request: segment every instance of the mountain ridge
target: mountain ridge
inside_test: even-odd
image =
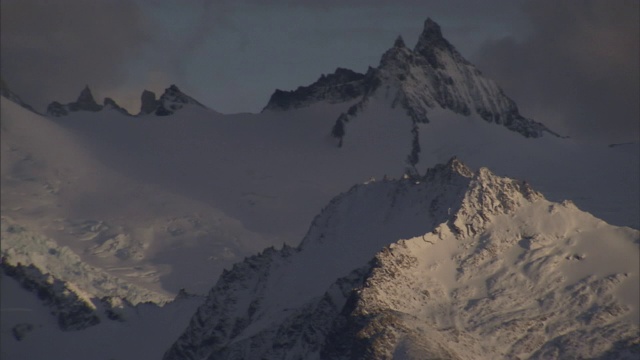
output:
[[[168,116],[183,108],[186,105],[195,105],[206,109],[205,106],[190,96],[181,91],[175,84],[171,84],[163,93],[158,100],[156,94],[148,90],[144,90],[141,94],[141,107],[139,113],[135,115],[130,114],[127,110],[119,106],[112,98],[106,97],[101,106],[96,102],[88,85],[83,89],[75,102],[64,104],[55,101],[49,104],[46,111],[47,116],[58,117],[67,116],[69,113],[81,111],[92,112],[98,112],[107,109],[111,109],[119,112],[127,116],[139,116],[151,114],[158,116]]]

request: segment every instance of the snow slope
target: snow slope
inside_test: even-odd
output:
[[[632,358],[639,349],[638,323],[640,231],[611,226],[568,203],[550,202],[524,182],[498,177],[484,167],[474,173],[456,159],[430,170],[424,178],[375,182],[357,186],[334,199],[314,221],[299,248],[270,249],[235,266],[231,271],[224,273],[177,342],[166,352],[164,359],[422,359],[426,357],[460,359],[535,358]]]
[[[76,253],[87,265],[101,269],[112,275],[157,293],[162,297],[173,297],[180,288],[203,291],[210,287],[215,277],[223,268],[267,245],[259,236],[245,229],[240,222],[212,206],[173,193],[150,182],[145,183],[104,165],[79,137],[47,119],[28,111],[2,97],[2,153],[2,195],[1,199],[2,215],[18,226],[26,228],[35,237],[49,240]],[[3,233],[3,251],[7,250],[12,234]],[[119,112],[102,111],[106,116],[125,117]],[[45,260],[52,255],[45,253],[39,255]],[[65,278],[56,272],[55,276]]]
[[[151,304],[140,304],[135,307],[123,304],[114,306],[112,314],[117,314],[117,318],[111,318],[101,315],[99,323],[84,329],[62,331],[56,317],[51,315],[51,309],[43,304],[43,300],[20,285],[15,279],[0,272],[0,293],[2,321],[0,325],[0,358],[13,360],[52,359],[80,360],[89,359],[114,359],[123,360],[156,359],[161,358],[163,350],[173,342],[183,327],[187,324],[189,317],[201,302],[201,297],[182,298],[161,307]]]

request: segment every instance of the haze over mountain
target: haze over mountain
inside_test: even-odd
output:
[[[543,124],[545,119],[529,120],[495,82],[485,77],[443,37],[439,26],[428,18],[413,49],[399,37],[376,66],[363,74],[341,68],[293,91],[276,90],[260,114],[222,115],[171,85],[158,97],[148,90],[142,91],[140,112],[131,115],[110,98],[99,105],[88,86],[71,103],[52,102],[45,117],[32,111],[2,87],[2,166],[3,268],[12,281],[2,281],[13,304],[34,295],[18,289],[16,281],[30,291],[53,288],[51,300],[39,306],[35,317],[22,317],[18,311],[2,328],[3,350],[10,354],[65,351],[76,338],[40,318],[50,310],[76,326],[85,342],[83,356],[104,348],[90,345],[122,326],[108,315],[119,311],[142,329],[152,324],[137,315],[146,300],[162,305],[179,293],[210,294],[178,342],[172,346],[171,334],[158,332],[156,346],[148,342],[140,352],[128,351],[135,341],[111,350],[114,357],[133,358],[170,349],[165,358],[247,358],[246,344],[256,351],[250,355],[373,358],[427,353],[452,358],[476,358],[481,354],[540,357],[569,354],[618,357],[637,344],[638,231],[640,218],[640,158],[637,143],[613,146],[591,145],[565,138]],[[157,321],[184,324],[200,300],[193,298],[149,311]],[[222,271],[268,246],[296,245],[268,251]],[[49,332],[57,334],[54,342],[39,346]],[[499,338],[493,345],[478,342],[483,336]],[[363,181],[369,184],[332,198]],[[433,281],[423,282],[423,274],[432,274]],[[588,348],[582,345],[597,338],[599,342]],[[475,173],[452,156],[479,170]]]

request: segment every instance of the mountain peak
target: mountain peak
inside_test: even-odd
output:
[[[85,86],[81,92],[77,100],[78,102],[85,101],[91,101],[95,102],[95,100],[89,87],[89,85],[85,85]]]
[[[401,35],[399,35],[396,39],[393,46],[395,48],[402,48],[406,47],[405,43]]]
[[[187,95],[183,92],[174,84],[171,84],[163,93],[158,101],[158,106],[156,110],[155,109],[155,114],[159,116],[165,116],[173,114],[176,111],[183,108],[187,104],[191,104],[203,107],[205,106],[203,105],[193,98]]]
[[[88,85],[86,85],[80,94],[75,103],[70,103],[70,110],[75,111],[79,110],[90,111],[100,111],[102,108],[102,106],[98,104],[95,100],[91,91]]]
[[[437,36],[442,37],[441,30],[440,26],[433,20],[429,17],[425,20],[423,28],[423,34],[427,32],[431,32],[437,34]]]
[[[440,27],[436,22],[429,18],[425,21],[423,30],[414,49],[415,52],[424,56],[432,67],[436,68],[445,68],[438,60],[437,54],[434,52],[437,50],[457,53],[453,46],[444,38]]]
[[[586,277],[591,264],[601,264],[604,258],[593,244],[593,235],[605,232],[620,249],[638,249],[629,241],[637,237],[637,232],[627,235],[574,208],[546,201],[520,181],[496,176],[484,168],[473,174],[457,157],[433,170],[433,174],[456,173],[464,176],[438,181],[390,180],[359,185],[333,199],[314,220],[302,243],[295,251],[269,250],[247,259],[224,273],[196,313],[185,331],[164,355],[164,360],[203,359],[270,359],[301,358],[318,359],[405,358],[409,359],[442,358],[450,359],[475,358],[488,353],[487,358],[514,358],[532,354],[553,357],[555,348],[572,344],[560,357],[576,352],[593,359],[617,344],[637,340],[637,326],[624,320],[633,310],[613,294],[625,286],[622,282],[629,275],[616,270]],[[597,349],[591,346],[605,330],[613,336]],[[575,257],[578,247],[583,252],[586,247],[595,250]],[[489,331],[494,342],[484,347]],[[567,335],[572,339],[558,341]]]
[[[76,101],[64,105],[56,101],[52,102],[47,108],[46,115],[57,117],[67,115],[71,112],[82,111],[87,111],[96,112],[102,110],[104,107],[96,102],[88,85],[86,85],[80,93]]]

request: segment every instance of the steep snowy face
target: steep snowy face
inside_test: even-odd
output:
[[[418,359],[428,356],[453,359],[490,359],[520,356],[538,358],[575,353],[588,357],[623,358],[637,342],[638,258],[638,231],[612,227],[568,204],[553,204],[521,181],[498,177],[484,168],[474,173],[456,159],[436,167],[421,178],[375,182],[355,187],[334,199],[314,221],[299,248],[270,249],[235,266],[223,274],[178,341],[166,353],[164,359],[377,359],[381,358]]]
[[[502,125],[527,137],[540,137],[545,132],[553,133],[542,124],[521,116],[514,101],[507,97],[495,82],[483,76],[479,70],[460,55],[457,51],[442,35],[440,27],[432,19],[427,19],[418,41],[413,50],[407,47],[400,36],[396,41],[393,47],[383,54],[379,66],[375,69],[370,68],[366,74],[359,74],[343,69],[338,69],[335,74],[320,78],[317,82],[307,87],[301,87],[294,91],[286,92],[276,90],[264,110],[278,110],[302,107],[320,101],[328,101],[334,103],[359,100],[358,104],[352,106],[338,121],[343,125],[360,111],[366,104],[370,95],[384,91],[385,96],[392,95],[392,106],[402,106],[415,123],[429,123],[429,113],[437,107],[465,115],[477,114],[485,121]],[[341,137],[342,131],[334,132],[334,136]]]
[[[422,33],[413,51],[397,41],[395,46],[384,54],[378,70],[383,83],[392,84],[398,89],[394,102],[402,105],[415,122],[428,122],[428,112],[436,106],[464,115],[477,114],[486,121],[500,124],[527,137],[538,137],[548,130],[544,125],[525,118],[519,114],[516,104],[504,94],[495,82],[483,76],[479,70],[460,55],[457,51],[442,35],[439,25],[427,18]]]
[[[638,333],[638,231],[610,226],[577,209],[571,203],[557,204],[540,199],[504,214],[487,216],[490,220],[480,233],[460,236],[443,225],[425,236],[400,241],[376,255],[372,268],[363,285],[353,293],[350,306],[342,310],[346,318],[330,337],[337,345],[324,355],[331,359],[370,358],[523,359],[573,358],[634,359],[640,349]]]

